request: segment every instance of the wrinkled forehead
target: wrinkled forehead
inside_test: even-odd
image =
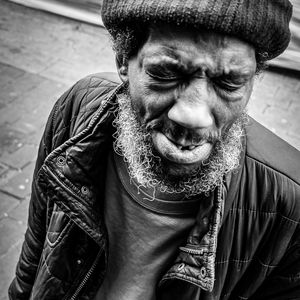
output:
[[[157,58],[157,59],[165,57],[176,60],[180,62],[200,62],[203,60],[217,67],[216,65],[226,67],[228,64],[231,68],[236,65],[240,67],[246,67],[256,69],[256,65],[255,50],[253,46],[246,42],[236,37],[207,30],[199,30],[191,28],[185,28],[163,24],[161,24],[149,27],[149,33],[148,38],[141,50],[140,55],[144,58]]]

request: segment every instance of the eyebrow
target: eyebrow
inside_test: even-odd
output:
[[[186,72],[184,71],[188,71],[191,73],[197,72],[197,71],[201,66],[196,65],[192,66],[180,56],[174,48],[167,46],[162,46],[158,49],[156,49],[148,53],[143,55],[143,59],[144,63],[148,66],[154,66],[158,64],[162,66],[170,66],[176,70]],[[239,78],[237,77],[249,78],[253,75],[250,69],[246,65],[231,67],[227,65],[221,70],[212,72],[211,76],[225,76],[231,78]]]
[[[175,56],[171,57],[166,55],[162,53],[157,53],[157,55],[145,56],[143,60],[143,65],[147,67],[170,67],[175,70],[182,71],[186,71],[187,67],[183,62],[178,59],[178,55],[176,58]]]
[[[162,72],[162,74],[169,74],[169,76],[174,76],[178,77],[179,76],[181,77],[188,73],[187,68],[186,66],[177,62],[170,62],[168,59],[167,61],[153,62],[146,63],[145,70],[147,72]]]
[[[201,70],[201,66],[196,65],[192,66],[162,55],[158,56],[145,58],[144,65],[147,69],[155,68],[159,69],[164,68],[169,68],[176,72],[184,74],[187,73],[191,75],[196,73]],[[246,79],[250,78],[253,74],[250,70],[246,70],[243,68],[236,68],[232,69],[228,68],[227,70],[225,69],[217,71],[217,70],[212,71],[208,70],[207,76],[212,78],[215,77],[222,77],[230,79],[235,79],[239,78],[242,79]]]
[[[173,47],[161,45],[158,49],[153,50],[148,53],[143,55],[143,58],[155,57],[160,58],[164,58],[168,60],[172,60],[175,62],[179,62],[180,64],[181,60],[180,57],[176,50]]]
[[[245,66],[241,66],[243,67],[237,68],[232,69],[224,70],[222,75],[231,78],[235,78],[239,77],[248,78],[252,76],[253,75],[250,69],[248,67],[245,71]]]

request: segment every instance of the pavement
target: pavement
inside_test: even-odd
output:
[[[27,223],[27,213],[30,194],[31,179],[35,162],[38,146],[48,114],[57,98],[69,87],[79,79],[89,74],[104,71],[114,71],[114,56],[111,49],[109,37],[103,28],[85,24],[65,18],[17,5],[4,0],[0,0],[0,134],[0,271],[0,300],[7,299],[7,288],[14,275],[15,268],[21,248]],[[300,74],[278,69],[265,72],[257,77],[255,89],[249,107],[249,114],[295,147],[300,150]]]

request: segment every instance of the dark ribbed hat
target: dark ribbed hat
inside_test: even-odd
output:
[[[288,0],[104,0],[102,10],[102,18],[105,25],[109,32],[114,36],[115,30],[121,30],[129,25],[134,27],[134,24],[152,24],[156,22],[162,22],[192,26],[196,28],[204,28],[220,32],[238,37],[252,44],[258,53],[265,53],[267,59],[271,59],[282,53],[288,45],[290,38],[289,23],[292,13],[292,6]]]

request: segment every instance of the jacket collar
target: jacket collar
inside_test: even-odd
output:
[[[90,235],[98,244],[102,243],[104,231],[101,214],[102,198],[103,200],[107,157],[108,152],[112,146],[112,133],[113,131],[112,122],[116,108],[116,96],[125,85],[119,85],[101,99],[101,103],[91,120],[88,126],[82,131],[72,137],[60,146],[52,151],[46,159],[39,173],[38,180],[46,180],[47,184],[47,194],[52,196],[49,201],[54,201],[76,224]]]

